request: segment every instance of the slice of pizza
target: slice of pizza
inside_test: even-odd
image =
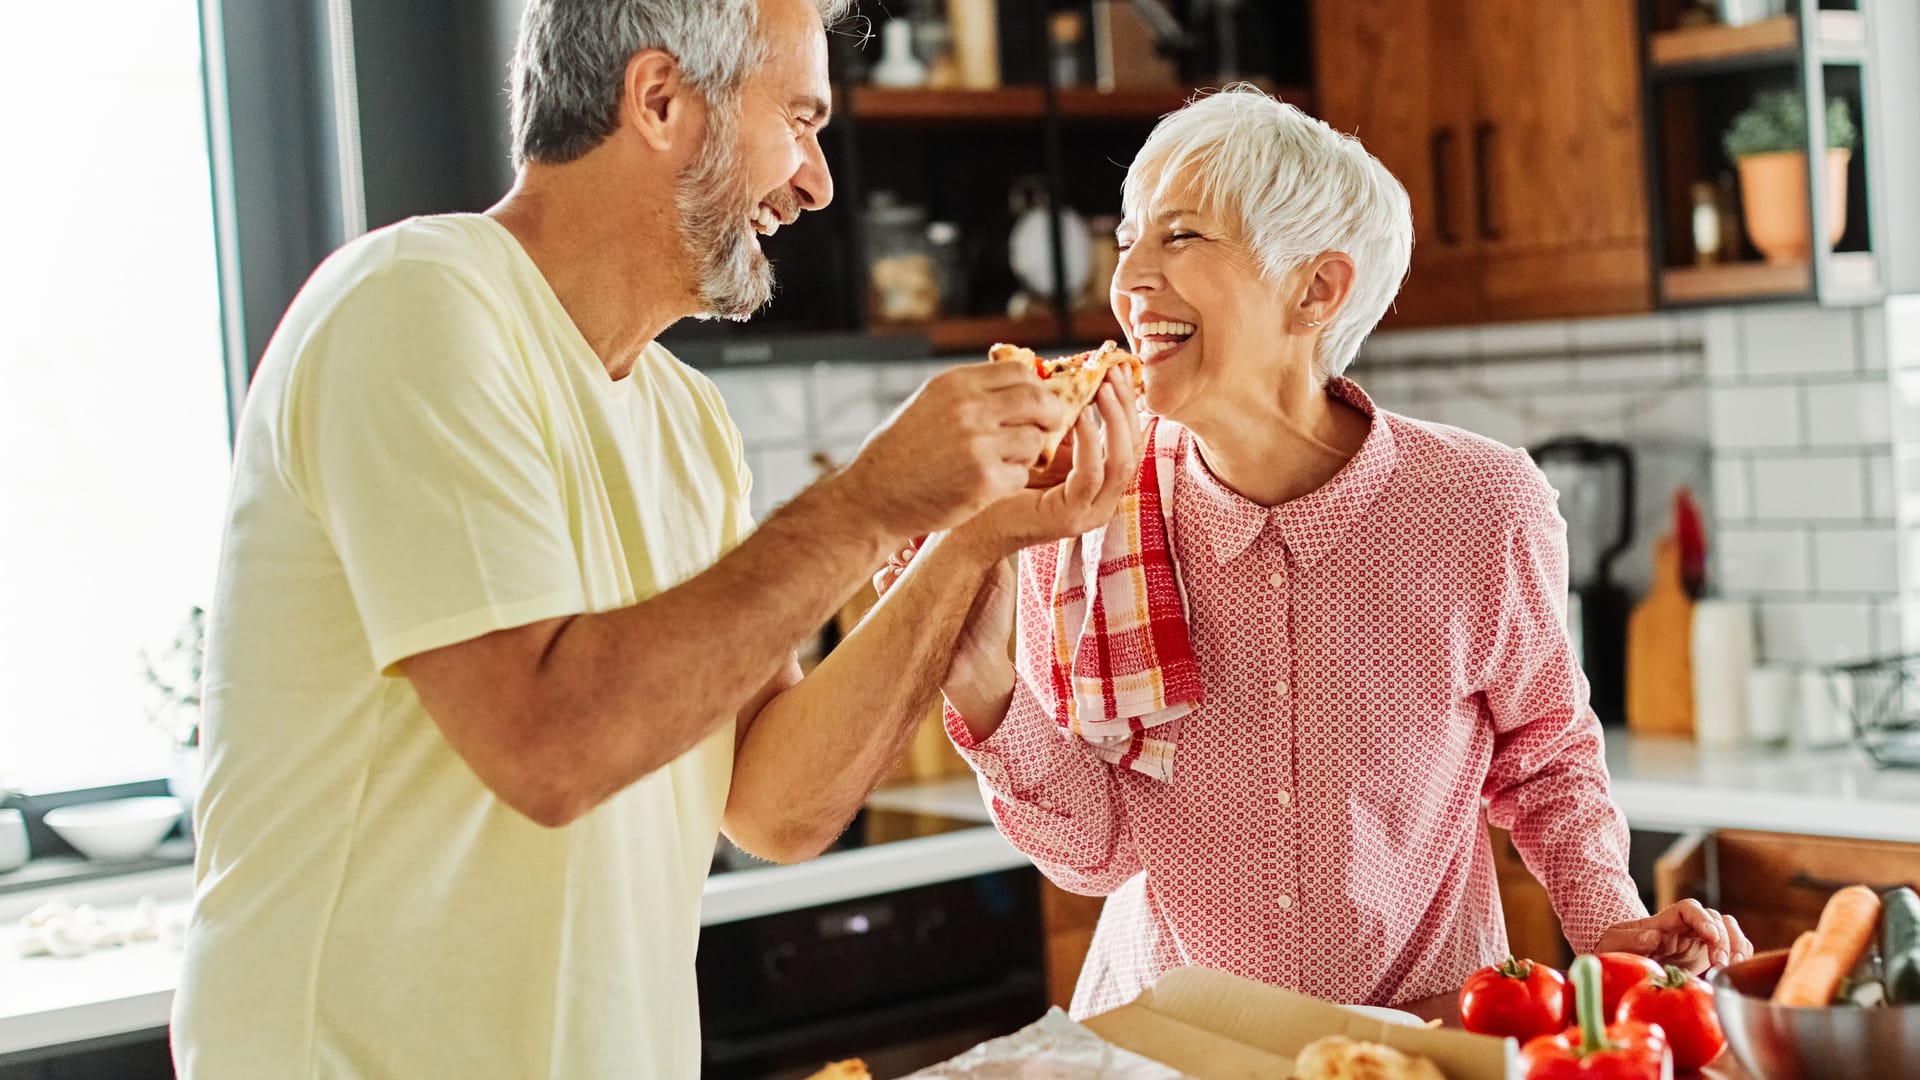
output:
[[[806,1080],[872,1080],[871,1074],[865,1063],[857,1058],[831,1063],[810,1076]]]
[[[995,362],[1018,362],[1030,364],[1047,388],[1067,406],[1065,425],[1049,433],[1036,469],[1043,471],[1051,466],[1060,446],[1084,409],[1092,404],[1109,371],[1121,367],[1132,378],[1136,394],[1141,393],[1141,362],[1137,356],[1122,349],[1114,341],[1107,341],[1100,348],[1056,359],[1042,358],[1030,349],[1003,343],[994,345],[989,351],[989,359]]]

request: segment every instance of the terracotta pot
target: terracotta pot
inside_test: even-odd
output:
[[[1802,263],[1810,257],[1811,215],[1806,154],[1802,152],[1780,152],[1741,157],[1738,161],[1746,229],[1751,242],[1769,264]],[[1852,151],[1845,149],[1827,150],[1829,246],[1838,242],[1845,229],[1847,202],[1847,173]]]

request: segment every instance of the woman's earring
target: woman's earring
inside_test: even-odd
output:
[[[1316,328],[1322,325],[1322,321],[1317,319],[1303,321],[1303,326],[1310,328]]]

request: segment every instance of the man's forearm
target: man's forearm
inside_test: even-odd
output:
[[[771,517],[739,547],[687,582],[631,607],[573,618],[553,639],[541,663],[542,744],[560,747],[584,772],[581,795],[593,806],[690,749],[739,712],[788,663],[795,647],[820,629],[903,538],[888,536],[855,501],[850,487],[838,476],[817,484]]]
[[[968,549],[949,535],[932,540],[886,597],[810,676],[771,701],[753,721],[736,760],[727,818],[736,841],[769,857],[789,859],[813,855],[830,843],[901,753],[938,690],[971,605],[993,565],[987,558]]]

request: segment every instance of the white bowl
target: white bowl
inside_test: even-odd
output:
[[[176,825],[183,810],[183,801],[171,795],[122,799],[60,807],[47,811],[44,818],[46,825],[82,854],[95,861],[129,861],[148,855]]]

